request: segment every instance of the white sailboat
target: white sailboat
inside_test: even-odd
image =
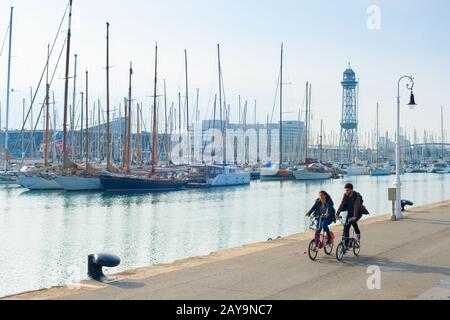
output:
[[[43,171],[37,168],[33,167],[25,167],[21,169],[19,174],[17,178],[17,182],[23,187],[33,191],[36,190],[42,191],[47,190],[62,190],[61,186],[55,181],[55,175],[51,172],[47,170]]]
[[[261,168],[260,176],[260,180],[263,181],[278,180],[276,181],[285,180],[290,180],[294,179],[292,170],[283,167],[283,61],[284,47],[282,43],[281,48],[281,54],[280,77],[280,81],[279,85],[280,91],[280,118],[279,141],[279,164],[269,164],[268,166]]]
[[[190,182],[189,185],[191,187],[217,187],[232,186],[245,185],[250,184],[251,178],[251,173],[242,171],[240,168],[230,166],[208,165],[203,166],[199,165],[200,166],[190,166],[188,178]]]
[[[376,128],[377,150],[376,155],[376,165],[370,169],[370,175],[373,176],[390,176],[391,174],[391,168],[388,162],[384,165],[380,165],[379,161],[380,157],[379,152],[380,148],[379,123],[379,104],[377,103],[376,119],[377,123]]]
[[[11,89],[10,90],[11,84],[11,73],[12,51],[12,47],[13,25],[13,17],[14,9],[15,8],[11,7],[10,15],[9,30],[9,43],[8,58],[7,81],[6,106],[5,132],[4,133],[4,169],[2,173],[0,173],[0,184],[14,184],[16,180],[10,177],[12,176],[8,173],[9,171],[9,142],[8,138],[9,122],[10,95]]]
[[[356,165],[352,165],[347,168],[347,175],[350,176],[360,176],[369,175],[370,173],[370,167],[366,165],[362,164],[354,164]]]
[[[312,164],[308,166],[307,166],[303,169],[296,170],[294,173],[296,180],[302,180],[306,181],[317,180],[327,180],[332,178],[332,172],[327,168],[323,165],[319,163],[315,163],[317,164]]]
[[[322,157],[323,131],[323,125],[321,122],[320,147],[321,149],[319,163],[310,164],[301,169],[294,171],[294,175],[296,180],[303,181],[308,181],[327,180],[332,178],[333,174],[331,170],[321,163],[322,161]],[[307,83],[307,106],[306,127],[305,142],[305,163],[308,159],[309,141],[309,125],[310,121],[311,99],[311,86]]]
[[[450,173],[450,167],[446,162],[440,161],[442,162],[435,163],[430,166],[428,170],[429,173],[441,174],[445,174]]]
[[[55,179],[56,183],[62,188],[66,191],[89,191],[102,190],[103,186],[100,180],[100,176],[92,173],[96,170],[90,166],[89,161],[89,110],[88,71],[86,71],[86,95],[85,93],[86,101],[86,121],[85,144],[86,148],[85,152],[85,156],[86,160],[84,172],[80,173],[76,171],[67,173],[69,174],[58,175]]]

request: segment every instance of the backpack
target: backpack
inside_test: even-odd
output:
[[[366,215],[370,215],[370,213],[364,205],[363,206],[364,200],[361,194],[359,193],[357,194],[360,196],[361,200],[361,206],[359,214]]]

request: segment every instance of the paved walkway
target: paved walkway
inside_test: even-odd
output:
[[[84,282],[81,290],[69,290],[65,288],[55,288],[13,297],[15,299],[192,299],[415,299],[450,299],[450,200],[417,209],[408,214],[404,220],[397,222],[390,222],[387,216],[372,218],[362,223],[363,238],[361,256],[357,257],[349,255],[343,263],[337,262],[335,256],[327,257],[321,254],[317,262],[311,262],[304,252],[312,234],[306,234],[290,237],[267,243],[257,244],[213,254],[207,257],[189,259],[169,265],[158,266],[132,271],[117,276],[123,280],[105,287],[94,282]],[[367,284],[369,266],[378,266],[381,271],[381,289],[369,290]],[[342,227],[334,228],[340,237]]]

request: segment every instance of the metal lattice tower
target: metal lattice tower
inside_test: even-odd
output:
[[[341,154],[341,162],[352,162],[357,158],[358,138],[358,101],[357,92],[358,82],[356,79],[356,75],[350,65],[343,75],[343,81],[341,82],[343,89],[342,111],[341,132],[340,146]]]

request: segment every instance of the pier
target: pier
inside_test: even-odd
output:
[[[354,257],[349,255],[342,264],[333,257],[320,256],[317,262],[311,262],[305,252],[312,236],[309,232],[270,241],[214,253],[208,256],[192,258],[165,265],[161,265],[129,271],[114,275],[119,281],[107,285],[90,281],[82,282],[78,290],[61,287],[13,296],[6,299],[84,299],[103,300],[108,299],[149,299],[153,300],[166,299],[293,299],[449,299],[450,257],[447,253],[450,245],[450,200],[416,208],[405,214],[405,219],[398,222],[390,222],[388,214],[370,218],[361,222],[361,227],[363,236],[361,257]],[[381,274],[379,288],[370,288],[370,271],[380,268]],[[341,226],[334,226],[337,237],[341,236]]]

